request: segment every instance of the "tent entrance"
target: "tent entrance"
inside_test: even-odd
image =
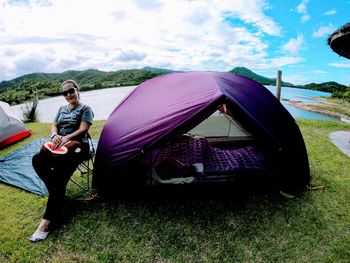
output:
[[[217,109],[213,114],[206,119],[194,128],[188,132],[188,134],[200,136],[211,137],[251,137],[251,134],[245,129],[231,116],[227,113],[223,112]]]
[[[227,110],[223,111],[220,109],[227,108],[222,106],[206,119],[198,125],[186,133],[191,136],[195,136],[204,137],[211,143],[221,143],[238,142],[250,141],[254,140],[252,134],[239,123]]]
[[[256,147],[254,138],[250,132],[244,128],[230,115],[222,110],[218,110],[198,125],[179,138],[158,147],[149,152],[146,158],[147,164],[151,167],[152,173],[149,179],[149,184],[199,183],[217,181],[217,182],[234,180],[239,176],[243,176],[247,174],[260,174],[264,169],[264,156],[260,150]]]

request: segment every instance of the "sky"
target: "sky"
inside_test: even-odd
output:
[[[298,84],[319,83],[329,81],[334,81],[350,86],[350,61],[333,52],[327,44],[327,37],[337,29],[350,21],[350,0],[317,1],[313,0],[68,0],[0,0],[0,81],[11,79],[34,72],[59,73],[69,70],[96,69],[106,71],[141,68],[146,66],[183,71],[216,71],[225,72],[237,67],[246,67],[258,74],[268,77],[276,77],[277,70],[282,70],[282,80]]]

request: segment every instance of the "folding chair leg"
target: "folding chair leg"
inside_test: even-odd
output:
[[[86,161],[81,163],[78,167],[77,169],[79,170],[82,176],[86,177],[86,181],[85,186],[75,181],[74,179],[70,178],[70,182],[71,181],[77,186],[81,189],[86,192],[90,192],[91,190],[90,181],[90,177],[92,174],[92,169],[90,168],[90,164],[94,165],[94,160],[92,159],[90,159]]]
[[[92,189],[90,185],[90,176],[92,176],[93,169],[89,167],[94,167],[94,161],[95,151],[95,147],[89,134],[87,132],[87,137],[89,144],[90,149],[89,156],[90,158],[86,160],[85,160],[81,163],[80,164],[77,169],[80,171],[81,175],[86,177],[86,186],[83,185],[73,180],[75,179],[70,178],[70,182],[71,181],[81,189],[86,192],[88,192],[92,193]]]

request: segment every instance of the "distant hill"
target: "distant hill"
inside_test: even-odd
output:
[[[166,73],[178,72],[176,71],[167,69],[157,68],[147,66],[143,68],[142,69],[142,70],[152,72],[163,73],[167,74]]]
[[[60,73],[33,73],[22,76],[9,81],[4,81],[0,82],[0,101],[4,101],[10,104],[17,104],[32,100],[35,93],[41,98],[52,96],[56,96],[61,93],[59,86],[64,80],[73,79],[77,81],[83,91],[112,87],[137,85],[147,80],[160,75],[165,74],[165,72],[160,70],[151,70],[135,69],[106,72],[92,69],[81,71],[71,70]]]
[[[263,85],[276,85],[276,78],[270,78],[264,77],[255,73],[252,71],[244,67],[237,67],[233,69],[228,72],[233,73],[242,76],[247,77],[260,83]],[[282,81],[282,86],[293,87],[295,87],[295,85],[291,83]]]
[[[148,79],[165,73],[163,72],[154,70],[152,71],[148,71],[140,69],[120,70],[112,72],[106,72],[93,69],[90,69],[82,71],[71,70],[61,73],[35,73],[24,75],[9,81],[4,81],[0,82],[0,92],[5,89],[17,86],[24,82],[28,81],[33,82],[33,81],[38,82],[42,81],[52,83],[61,83],[65,80],[69,79],[73,79],[77,81],[81,85],[82,89],[91,87],[96,85],[105,87],[120,86],[137,85]]]
[[[309,89],[321,91],[333,93],[334,92],[342,92],[348,89],[348,87],[346,86],[333,81],[329,81],[331,82],[326,82],[318,84],[317,83],[313,83],[304,85],[304,88]]]
[[[17,104],[33,100],[35,94],[42,98],[52,96],[56,96],[60,94],[60,89],[59,84],[68,79],[73,79],[77,81],[83,91],[103,88],[123,86],[137,85],[147,80],[160,75],[177,71],[166,69],[149,67],[145,67],[141,69],[134,69],[105,72],[94,69],[82,70],[84,71],[71,70],[60,73],[34,73],[21,76],[12,80],[0,82],[0,101],[4,101],[10,104]],[[304,86],[297,86],[297,87],[330,92],[339,97],[344,97],[344,93],[349,94],[349,88],[336,82],[327,82],[319,84],[312,83]],[[261,76],[244,67],[236,67],[228,72],[250,78],[264,85],[276,85],[276,79]],[[282,82],[282,86],[296,87],[293,83]]]

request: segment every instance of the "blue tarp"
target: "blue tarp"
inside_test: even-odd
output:
[[[39,151],[41,143],[47,142],[50,138],[41,138],[27,144],[0,158],[0,180],[10,185],[13,185],[33,193],[44,197],[48,192],[44,183],[37,175],[32,166],[32,157]],[[96,149],[99,140],[92,139],[92,143],[95,149]]]
[[[43,181],[38,177],[32,166],[32,159],[33,155],[39,151],[40,145],[48,140],[48,138],[41,138],[27,144],[0,158],[0,180],[10,185],[13,185],[38,195],[43,196],[47,195],[47,190],[45,185]]]

